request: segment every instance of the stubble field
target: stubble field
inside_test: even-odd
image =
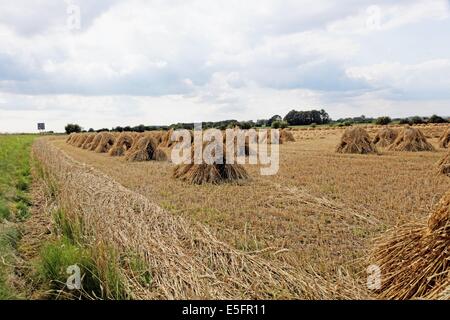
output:
[[[155,161],[139,162],[127,162],[121,157],[113,157],[76,148],[65,143],[65,138],[52,138],[50,142],[75,160],[97,169],[127,188],[143,196],[164,209],[167,213],[207,227],[218,239],[238,250],[257,255],[268,261],[279,261],[287,264],[299,273],[306,272],[311,275],[319,277],[336,286],[336,298],[343,285],[354,291],[354,298],[371,296],[366,287],[367,255],[373,244],[373,239],[381,235],[390,228],[426,219],[439,200],[450,187],[450,179],[436,173],[437,163],[447,151],[438,147],[438,137],[445,128],[430,128],[429,140],[436,148],[437,152],[395,152],[383,150],[380,155],[345,155],[335,153],[335,148],[344,130],[295,130],[296,141],[280,145],[280,170],[276,176],[260,176],[258,166],[245,165],[252,179],[246,182],[215,185],[193,185],[172,178],[173,165],[168,162]],[[368,130],[373,136],[377,129]]]

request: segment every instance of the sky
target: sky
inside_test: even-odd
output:
[[[181,122],[216,121],[228,119],[247,120],[267,119],[275,114],[285,115],[289,111],[325,108],[333,119],[364,115],[372,117],[387,115],[393,117],[442,115],[450,117],[450,2],[446,0],[409,0],[385,1],[345,0],[341,1],[323,0],[308,1],[300,0],[131,0],[125,1],[109,0],[17,0],[0,2],[0,132],[35,132],[38,122],[45,122],[47,130],[62,131],[66,123],[77,123],[86,129],[131,125],[164,125]]]

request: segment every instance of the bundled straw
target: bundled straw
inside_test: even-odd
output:
[[[287,142],[294,142],[296,141],[294,137],[294,136],[291,131],[286,129],[282,129],[280,132],[280,144]]]
[[[66,140],[67,145],[68,144],[72,144],[74,139],[75,139],[75,138],[77,134],[75,133],[71,133]]]
[[[371,257],[371,263],[380,267],[382,279],[381,289],[377,292],[382,299],[450,299],[450,249],[450,191],[441,200],[436,209],[430,216],[426,225],[422,224],[408,225],[393,230],[378,240]]]
[[[217,184],[225,182],[240,181],[249,179],[249,175],[243,166],[238,164],[226,164],[226,147],[224,144],[223,155],[223,164],[205,164],[207,163],[197,164],[193,163],[189,164],[182,164],[175,167],[173,174],[174,178],[183,180],[193,184],[201,184],[208,183]],[[194,147],[192,147],[191,156],[192,154],[192,162],[194,162]],[[204,143],[203,147],[207,146],[209,143]]]
[[[89,149],[87,150],[94,151],[95,151],[98,146],[100,143],[102,139],[102,133],[97,133],[94,138],[91,144]]]
[[[419,129],[407,126],[402,129],[397,138],[389,148],[389,150],[394,151],[407,151],[411,152],[428,151],[435,151],[434,147],[429,143],[423,133]]]
[[[182,142],[182,138],[181,136],[176,139],[172,141],[172,135],[174,131],[175,130],[171,129],[167,132],[162,132],[160,142],[156,150],[155,151],[154,159],[158,161],[171,161],[171,158],[172,150],[178,142]],[[190,131],[191,145],[193,142],[193,131]]]
[[[90,133],[92,134],[88,134],[86,139],[82,145],[81,146],[82,149],[88,149],[90,148],[93,141],[96,135],[95,133]]]
[[[170,129],[169,131],[162,134],[161,137],[161,141],[159,146],[166,148],[168,148],[172,147],[175,143],[174,141],[171,141],[171,137],[173,133],[173,129]]]
[[[148,136],[153,137],[158,146],[160,144],[161,144],[165,136],[165,133],[161,131],[151,131],[143,133],[143,136]]]
[[[80,134],[80,135],[76,141],[75,146],[76,147],[81,148],[84,143],[88,137],[88,135],[86,134]]]
[[[82,135],[82,133],[77,133],[72,141],[72,143],[71,143],[73,146],[77,146],[79,142],[82,138],[83,133]]]
[[[109,155],[114,156],[122,156],[132,147],[134,140],[133,135],[130,135],[132,134],[126,132],[122,132],[119,136],[115,142],[113,146],[109,151]]]
[[[355,128],[348,128],[344,133],[339,144],[336,149],[336,152],[340,153],[363,154],[377,154],[378,152],[376,148],[372,142],[369,135],[366,130],[357,127]]]
[[[439,141],[439,147],[442,148],[448,148],[450,144],[450,127],[449,127],[440,138]]]
[[[126,161],[145,161],[154,160],[154,154],[157,147],[157,142],[152,134],[145,134],[139,138],[133,145],[129,151],[125,156]]]
[[[272,129],[268,129],[270,130],[267,130],[267,134],[263,135],[262,132],[258,132],[258,142],[265,144],[263,143],[271,144],[272,142],[272,136],[273,132]],[[279,130],[279,144],[283,144],[284,140],[281,138],[282,132],[284,130]],[[295,142],[295,137],[294,140]]]
[[[450,177],[450,151],[442,160],[438,163],[439,173],[446,175]]]
[[[158,146],[155,151],[154,156],[154,160],[159,161],[171,161],[171,154],[172,148]]]
[[[113,146],[116,140],[114,135],[108,132],[103,132],[101,133],[100,134],[100,140],[96,148],[95,147],[95,152],[100,153],[108,153],[109,151]]]
[[[388,127],[385,127],[380,130],[377,133],[372,143],[378,147],[384,148],[389,146],[390,145],[395,141],[398,136],[398,132],[395,130]]]
[[[69,138],[69,144],[72,144],[70,145],[75,146],[78,142],[80,139],[82,134],[80,133],[77,133],[73,134],[72,138]]]

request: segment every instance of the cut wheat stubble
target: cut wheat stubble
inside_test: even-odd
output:
[[[333,298],[334,284],[329,283],[319,276],[301,272],[280,261],[268,261],[255,254],[241,252],[218,240],[206,227],[169,213],[152,203],[147,198],[125,188],[107,176],[72,159],[45,140],[41,139],[32,147],[37,160],[41,162],[58,187],[57,200],[65,212],[82,220],[85,227],[83,232],[88,243],[104,242],[123,253],[135,252],[151,268],[152,281],[150,286],[144,287],[133,277],[127,277],[128,287],[133,288],[133,298],[138,299],[269,299],[277,298],[328,299]]]

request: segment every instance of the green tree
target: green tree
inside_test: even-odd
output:
[[[271,125],[272,128],[275,129],[279,129],[281,126],[282,121],[278,120],[274,121],[273,121]]]
[[[291,125],[311,125],[312,123],[321,124],[325,124],[330,123],[331,119],[326,111],[322,109],[322,110],[299,111],[295,110],[291,110],[283,119]]]
[[[423,118],[418,116],[415,116],[411,118],[411,122],[414,124],[423,124],[424,122]]]
[[[428,123],[446,123],[449,122],[445,119],[441,117],[436,115],[433,115],[429,118]]]
[[[256,124],[252,121],[243,121],[239,123],[239,127],[244,130],[247,130],[253,128],[255,125]]]
[[[262,127],[266,126],[268,121],[264,119],[258,119],[256,122],[256,127]]]
[[[281,129],[285,129],[289,127],[289,126],[288,122],[284,121],[281,121],[280,123],[280,127]]]
[[[142,124],[139,125],[132,128],[132,131],[139,132],[145,132],[146,128],[146,126]]]
[[[375,122],[375,124],[380,125],[387,125],[391,123],[392,121],[393,120],[389,117],[387,116],[383,116],[378,118],[377,118]]]
[[[402,124],[412,125],[412,121],[408,118],[402,118],[404,119],[400,119],[399,124],[401,124],[404,125]]]
[[[282,119],[282,117],[278,115],[275,115],[271,117],[267,122],[267,126],[272,126],[272,123],[275,121],[281,121]]]
[[[65,130],[67,134],[76,133],[80,133],[82,130],[81,126],[80,126],[77,124],[68,124],[65,126]]]
[[[321,109],[320,112],[321,120],[323,121],[320,123],[324,124],[327,124],[331,122],[331,118],[327,112],[323,109]]]

